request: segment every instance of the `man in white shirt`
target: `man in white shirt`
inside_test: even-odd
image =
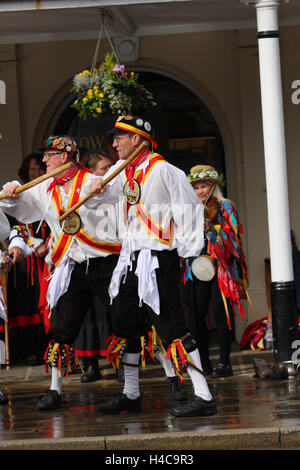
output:
[[[79,332],[83,319],[95,296],[99,296],[108,310],[109,307],[108,287],[112,273],[116,265],[121,247],[115,231],[114,211],[107,214],[98,208],[99,202],[93,198],[76,210],[70,224],[66,222],[60,224],[60,217],[68,209],[76,204],[81,197],[88,193],[90,184],[95,177],[89,170],[79,164],[79,156],[76,143],[70,136],[51,136],[43,143],[44,161],[49,172],[69,162],[74,162],[73,166],[56,177],[45,181],[19,194],[14,193],[20,183],[16,182],[5,185],[3,193],[6,197],[0,204],[7,213],[26,223],[45,220],[50,228],[53,239],[51,254],[51,260],[55,269],[49,285],[47,296],[51,312],[52,339],[48,345],[46,365],[51,365],[51,388],[38,403],[38,409],[47,410],[59,408],[61,404],[62,377],[67,375],[75,354],[73,343]]]
[[[122,245],[119,261],[114,271],[109,290],[111,298],[118,296],[119,306],[115,316],[114,335],[108,348],[108,360],[117,366],[121,360],[124,368],[125,381],[123,391],[110,403],[99,405],[98,410],[104,413],[117,413],[124,410],[137,411],[141,409],[138,369],[141,353],[141,336],[149,344],[156,335],[156,331],[163,341],[167,354],[167,358],[171,359],[181,379],[183,370],[188,373],[194,386],[194,395],[191,401],[171,411],[173,415],[179,417],[216,414],[217,410],[215,401],[210,392],[202,369],[200,356],[194,339],[188,330],[179,296],[180,257],[198,256],[203,246],[203,206],[195,194],[182,171],[170,164],[160,155],[152,152],[150,148],[156,147],[151,124],[140,117],[126,116],[118,119],[112,132],[114,136],[113,144],[121,161],[126,159],[138,148],[143,140],[149,144],[126,169],[124,173],[120,173],[103,191],[100,179],[91,183],[91,190],[101,192],[104,202],[116,203],[116,196],[125,195],[120,202],[118,232]]]
[[[14,233],[14,230],[11,230],[9,222],[7,218],[0,208],[0,242],[2,242],[9,238],[9,243],[7,251],[0,251],[0,269],[4,272],[10,271],[12,264],[21,261],[25,257],[31,254],[31,250],[23,237],[18,234]],[[0,284],[0,316],[4,321],[8,321],[7,314],[7,307],[5,303],[5,293],[3,292],[1,282]],[[8,398],[0,389],[0,405],[8,402]],[[1,365],[3,358],[1,358],[0,365]],[[5,349],[5,346],[4,342],[1,342],[4,346]]]

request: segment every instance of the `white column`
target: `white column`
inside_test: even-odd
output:
[[[284,0],[251,0],[247,3],[254,3],[256,8],[257,22],[261,95],[266,181],[271,269],[271,296],[272,322],[274,338],[274,349],[275,361],[279,366],[276,373],[281,377],[284,370],[284,376],[292,375],[295,371],[291,365],[293,342],[297,335],[297,314],[295,300],[295,287],[293,269],[289,209],[285,135],[280,60],[278,21],[278,7]]]
[[[278,25],[278,7],[282,0],[260,0],[255,3],[257,18],[260,77],[264,146],[268,215],[271,270],[271,276],[272,282],[285,282],[294,281],[292,257],[290,227],[286,154],[285,132],[283,107]]]
[[[20,104],[18,84],[19,80],[18,73],[18,64],[16,56],[16,45],[0,45],[0,156],[2,164],[0,178],[0,187],[8,181],[16,180],[17,171],[21,164],[23,155],[22,142],[21,122],[20,117]],[[4,81],[5,87],[3,85]]]

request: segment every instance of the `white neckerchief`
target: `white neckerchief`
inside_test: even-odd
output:
[[[138,277],[138,294],[140,301],[140,307],[144,301],[144,303],[151,307],[151,308],[158,316],[160,313],[160,304],[155,269],[159,268],[158,260],[156,255],[153,256],[150,249],[144,248],[138,253],[137,266],[134,274]],[[123,246],[115,269],[114,270],[108,291],[112,302],[114,298],[118,295],[121,281],[125,284],[128,267],[131,272],[132,268],[132,262],[134,254],[125,242]]]
[[[75,265],[75,261],[65,255],[59,264],[55,269],[48,287],[47,294],[47,298],[48,306],[50,309],[50,314],[51,316],[51,311],[56,305],[60,297],[67,291],[70,281],[71,275]]]

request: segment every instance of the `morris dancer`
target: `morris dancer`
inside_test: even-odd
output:
[[[19,194],[14,193],[20,183],[16,182],[5,185],[3,194],[6,198],[0,204],[10,214],[26,223],[43,220],[49,225],[53,238],[51,257],[55,270],[48,289],[48,301],[52,312],[51,321],[53,338],[50,342],[45,356],[46,364],[51,366],[51,388],[38,403],[38,409],[43,410],[55,409],[61,407],[62,377],[68,375],[71,360],[75,360],[73,343],[78,334],[85,315],[92,303],[95,296],[99,296],[104,304],[109,308],[108,286],[120,252],[120,245],[115,232],[112,212],[108,213],[95,211],[100,203],[93,198],[74,213],[70,223],[66,220],[61,227],[59,218],[67,209],[76,204],[79,198],[87,191],[94,176],[78,163],[79,157],[76,143],[70,136],[50,136],[44,143],[42,150],[48,173],[70,161],[74,161],[74,166],[49,181],[45,181]]]
[[[22,222],[10,217],[9,219],[10,223],[16,226],[16,231],[22,233],[28,233],[29,237],[28,244],[32,246],[32,253],[22,262],[15,265],[14,269],[9,272],[7,283],[7,296],[9,308],[9,327],[13,328],[14,338],[18,347],[14,348],[16,357],[20,360],[26,360],[29,365],[36,365],[41,364],[47,341],[44,325],[45,325],[43,312],[39,307],[39,302],[40,288],[43,282],[44,259],[48,252],[46,245],[49,235],[49,229],[46,223],[39,224],[39,222],[24,225]],[[43,157],[41,153],[30,153],[23,160],[18,172],[22,184],[25,184],[44,174],[46,170],[46,165],[42,161]],[[38,232],[35,230],[39,228]]]
[[[0,251],[0,270],[4,273],[10,270],[12,265],[23,260],[27,256],[31,254],[31,249],[26,243],[23,237],[15,234],[13,230],[11,231],[9,222],[7,218],[0,208],[0,242],[2,242],[10,237],[10,242],[8,247],[8,251]],[[8,321],[7,314],[7,306],[5,300],[5,295],[0,279],[0,318],[6,322]],[[4,404],[8,402],[8,397],[4,395],[0,389],[0,404]],[[1,368],[1,361],[0,366]]]
[[[103,201],[112,202],[116,193],[125,195],[125,216],[126,222],[119,234],[122,240],[122,251],[110,285],[111,299],[119,295],[119,307],[116,313],[114,333],[108,348],[108,360],[117,366],[122,362],[124,368],[125,382],[123,391],[110,403],[99,405],[98,410],[104,413],[117,413],[123,410],[137,411],[141,409],[138,368],[141,354],[144,362],[144,342],[150,355],[154,356],[155,344],[160,344],[162,355],[167,349],[167,358],[172,360],[178,376],[182,379],[182,373],[186,370],[190,377],[194,388],[194,395],[191,401],[172,410],[172,414],[178,417],[206,415],[216,414],[217,408],[202,371],[201,361],[195,340],[188,330],[179,297],[180,257],[198,256],[203,246],[203,208],[182,171],[170,164],[160,155],[149,150],[151,146],[156,147],[150,122],[138,117],[127,116],[118,119],[113,130],[114,137],[113,146],[117,151],[120,159],[125,160],[145,139],[150,147],[143,150],[124,172],[114,179],[103,194]],[[102,191],[101,180],[91,183],[91,191]],[[161,346],[159,337],[163,339],[165,348]]]

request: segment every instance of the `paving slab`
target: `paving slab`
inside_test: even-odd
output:
[[[265,380],[254,377],[253,360],[255,356],[271,361],[273,356],[269,352],[241,351],[237,349],[232,354],[234,375],[228,378],[218,379],[207,378],[209,386],[218,403],[218,414],[214,416],[177,419],[170,414],[171,409],[179,404],[171,400],[168,383],[160,365],[150,365],[140,371],[140,386],[143,399],[143,407],[141,413],[123,413],[116,415],[103,415],[97,411],[98,404],[111,400],[124,386],[116,380],[114,370],[104,361],[99,361],[103,379],[92,383],[82,384],[80,373],[73,373],[63,381],[63,401],[61,409],[52,411],[42,412],[37,410],[36,405],[39,397],[49,388],[50,378],[45,372],[44,366],[29,367],[24,365],[11,366],[8,370],[4,369],[0,370],[0,388],[9,396],[9,404],[0,406],[0,450],[96,450],[109,452],[118,451],[144,451],[161,450],[184,451],[217,450],[300,449],[300,376],[278,380]],[[192,396],[192,386],[187,376],[185,383],[188,393]]]

